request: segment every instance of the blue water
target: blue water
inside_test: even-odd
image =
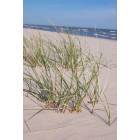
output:
[[[22,26],[25,28],[37,29],[49,31],[54,32],[66,32],[72,34],[84,36],[87,36],[101,38],[106,39],[117,40],[117,30],[113,29],[102,29],[96,28],[98,29],[93,28],[89,28],[77,27],[71,27],[59,26],[55,26],[41,25],[25,24]]]

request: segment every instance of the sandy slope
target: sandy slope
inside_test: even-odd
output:
[[[24,120],[26,121],[24,124],[24,140],[80,140],[116,140],[116,121],[110,126],[109,126],[105,123],[106,119],[105,115],[104,113],[100,111],[96,111],[96,114],[90,114],[88,110],[84,109],[83,110],[82,112],[78,113],[71,113],[73,114],[67,113],[63,114],[45,110],[42,111],[38,114],[32,118],[30,118],[32,115],[36,113],[40,109],[39,105],[35,104],[32,100],[27,97],[24,96]],[[91,37],[83,37],[77,36],[81,43],[82,48],[86,51],[84,52],[89,52],[95,55],[99,55],[102,51],[104,59],[104,64],[105,64],[110,67],[109,68],[105,68],[105,66],[102,70],[101,77],[102,84],[105,88],[105,94],[106,94],[110,104],[111,104],[112,120],[116,120],[116,102],[117,96],[116,98],[117,92],[116,70],[117,42],[115,41],[102,39],[98,39]],[[24,29],[24,36],[31,36],[40,33],[43,38],[48,39],[55,41],[60,39],[57,33],[30,29]]]

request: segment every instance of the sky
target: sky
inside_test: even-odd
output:
[[[24,0],[24,5],[23,10],[24,8],[24,13],[23,18],[24,24],[30,24],[49,25],[59,25],[70,26],[87,27],[106,28],[112,29],[116,29],[117,27],[117,0]]]

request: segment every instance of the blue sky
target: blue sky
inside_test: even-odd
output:
[[[46,25],[50,24],[59,25],[72,26],[91,27],[105,28],[109,28],[116,29],[117,19],[116,0],[24,0],[24,24],[37,24]]]

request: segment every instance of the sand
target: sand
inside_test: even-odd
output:
[[[82,49],[86,52],[89,52],[96,55],[103,53],[104,60],[104,64],[108,66],[108,68],[104,67],[101,73],[101,79],[102,83],[101,84],[105,89],[105,93],[109,101],[111,110],[113,124],[109,127],[106,123],[106,119],[105,114],[101,111],[97,111],[92,115],[87,109],[83,109],[83,111],[79,113],[57,113],[53,111],[44,110],[39,113],[33,117],[31,117],[41,109],[40,105],[36,104],[33,100],[36,100],[30,96],[28,97],[24,96],[24,140],[81,140],[117,140],[117,124],[116,119],[117,115],[116,111],[117,97],[117,47],[117,41],[104,39],[99,39],[92,37],[87,37],[75,36],[80,40]],[[30,36],[37,35],[39,32],[44,39],[49,39],[53,41],[59,40],[58,33],[38,30],[32,29],[24,29],[24,36],[28,37]],[[61,35],[65,36],[64,34]]]

